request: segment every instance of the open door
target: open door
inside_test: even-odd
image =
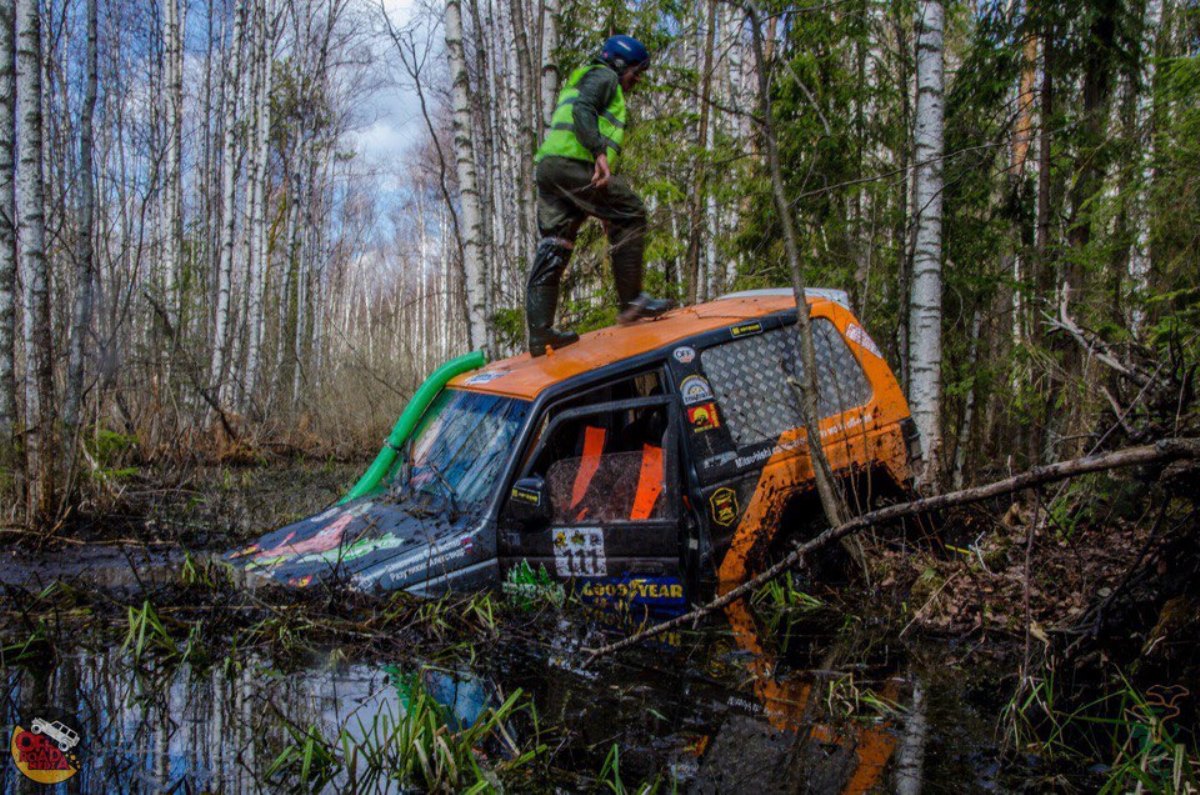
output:
[[[663,394],[584,406],[565,411],[552,418],[526,463],[500,519],[501,554],[509,568],[525,561],[536,571],[541,566],[555,579],[572,581],[584,599],[648,607],[656,612],[685,604],[681,564],[677,423],[673,397]],[[534,516],[521,508],[536,501],[540,509]]]

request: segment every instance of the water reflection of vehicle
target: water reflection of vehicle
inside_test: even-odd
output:
[[[804,791],[837,792],[846,795],[869,792],[879,784],[896,747],[896,739],[889,721],[841,721],[840,726],[827,721],[832,717],[824,707],[821,686],[827,682],[804,670],[782,673],[776,638],[766,630],[745,600],[738,600],[725,607],[724,611],[737,646],[748,654],[745,665],[752,677],[752,688],[763,719],[784,738],[782,755],[792,767],[807,768],[802,774],[812,777],[819,766],[820,784]],[[779,736],[749,722],[732,723],[728,729],[737,735],[724,743],[744,756],[747,742],[758,738],[767,755],[779,755]],[[895,702],[899,689],[897,681],[889,676],[884,680],[880,695],[886,702]],[[719,754],[712,764],[726,769],[731,762],[728,754]],[[764,768],[758,771],[769,778],[773,774]],[[714,750],[722,738],[718,736],[713,744]]]
[[[806,510],[813,478],[796,390],[795,304],[790,292],[767,290],[737,295],[673,312],[654,322],[595,331],[571,347],[539,358],[515,357],[424,385],[389,443],[347,503],[276,531],[227,557],[236,564],[298,586],[332,578],[369,590],[407,589],[421,594],[494,585],[522,568],[545,569],[552,578],[574,581],[593,591],[624,591],[646,605],[670,608],[696,599],[715,582],[740,582],[768,551],[777,532]],[[901,390],[879,350],[844,304],[844,293],[813,290],[809,296],[820,387],[820,431],[827,454],[840,477],[873,476],[900,485],[909,478],[911,419]]]

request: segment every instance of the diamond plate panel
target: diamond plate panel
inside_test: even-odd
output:
[[[735,443],[740,447],[776,438],[783,432],[802,424],[799,397],[786,378],[803,372],[796,352],[794,327],[788,326],[707,349],[701,353],[701,362],[717,397]],[[819,406],[822,419],[862,405],[871,397],[871,387],[852,353],[829,320],[815,319],[812,324],[820,390]]]

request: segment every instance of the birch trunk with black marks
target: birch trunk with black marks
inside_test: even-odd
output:
[[[1129,272],[1137,297],[1131,304],[1130,325],[1136,335],[1141,331],[1145,318],[1141,298],[1147,294],[1151,269],[1149,200],[1153,179],[1153,163],[1155,151],[1154,108],[1153,96],[1156,70],[1155,59],[1158,30],[1162,22],[1163,0],[1147,0],[1144,13],[1142,61],[1136,115],[1140,133],[1142,173],[1134,206],[1135,241],[1131,247],[1129,259]]]
[[[227,69],[224,78],[225,94],[223,112],[224,134],[222,152],[222,185],[220,251],[216,284],[216,302],[213,322],[211,367],[209,376],[218,404],[224,407],[226,403],[226,361],[230,323],[233,256],[236,227],[236,191],[239,147],[237,114],[242,65],[242,48],[246,7],[244,0],[239,0],[234,11],[234,27]]]
[[[26,382],[26,433],[27,517],[34,522],[50,514],[54,497],[55,415],[49,273],[45,252],[45,221],[43,201],[43,120],[41,54],[41,27],[37,0],[17,0],[17,103],[19,118],[17,183],[16,200],[20,249],[19,259],[24,278],[26,315],[25,358],[28,375]]]
[[[98,85],[97,24],[97,0],[87,0],[87,27],[86,82],[80,126],[79,217],[75,256],[76,288],[69,342],[68,378],[63,413],[63,421],[66,439],[72,453],[67,462],[73,464],[84,388],[84,371],[87,339],[91,328],[95,274],[93,235],[95,210],[93,150],[94,146],[93,128]]]
[[[942,219],[944,108],[943,43],[944,8],[941,0],[921,0],[916,11],[916,106],[914,136],[914,199],[915,229],[912,280],[909,304],[909,371],[908,392],[911,411],[919,433],[924,457],[924,469],[917,475],[923,484],[936,488],[942,447],[941,427],[942,299]]]
[[[550,126],[559,87],[559,70],[557,64],[556,51],[558,47],[559,36],[558,32],[559,8],[558,0],[543,0],[541,18],[542,29],[541,54],[541,95],[540,99],[541,115],[541,131],[544,135]]]
[[[447,0],[445,19],[445,41],[450,67],[455,157],[461,204],[460,240],[463,307],[467,322],[467,342],[470,349],[483,348],[489,350],[493,347],[489,338],[489,325],[485,314],[487,285],[484,268],[481,236],[482,220],[471,126],[471,101],[469,79],[463,45],[462,18],[460,0]]]
[[[15,17],[13,0],[0,0],[0,470],[8,474],[0,475],[0,491],[13,484],[4,482],[18,473],[17,438],[17,404],[15,371],[17,260],[15,212],[15,69]]]
[[[163,30],[167,125],[166,158],[162,198],[162,208],[167,234],[163,249],[163,269],[166,287],[165,304],[171,314],[172,322],[179,326],[179,305],[182,299],[179,290],[183,249],[182,182],[183,57],[181,7],[180,0],[163,0]]]
[[[700,84],[695,163],[689,195],[688,211],[685,220],[688,230],[688,244],[685,267],[687,283],[687,303],[694,304],[706,292],[703,288],[709,281],[701,266],[702,235],[707,231],[703,228],[706,169],[709,145],[709,123],[712,67],[716,21],[716,0],[708,0],[704,33],[704,43],[700,71]],[[711,238],[713,230],[707,230]]]
[[[270,197],[269,153],[271,128],[270,123],[270,106],[275,38],[274,2],[269,0],[262,15],[261,48],[257,54],[258,84],[255,99],[256,129],[254,135],[255,146],[252,169],[253,191],[250,224],[250,278],[248,287],[249,295],[246,332],[249,338],[244,378],[244,407],[252,400],[258,383],[265,328],[264,295],[269,254],[267,237],[266,210]]]

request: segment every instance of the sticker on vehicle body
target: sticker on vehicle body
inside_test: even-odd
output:
[[[543,598],[560,607],[565,600],[565,591],[562,585],[552,580],[544,565],[540,564],[536,572],[525,558],[520,563],[509,570],[502,586],[502,591],[512,599],[520,609],[527,609],[533,606],[535,599]]]
[[[714,396],[710,384],[704,377],[696,375],[687,376],[681,383],[680,388],[683,403],[688,406],[712,400]]]
[[[732,488],[722,487],[714,491],[709,498],[712,520],[718,525],[725,527],[731,526],[736,521],[739,511],[736,492]]]
[[[726,451],[710,457],[701,462],[702,469],[709,470],[722,466],[734,460],[738,455],[732,451]]]
[[[883,358],[881,351],[864,329],[856,323],[851,322],[848,326],[845,333],[846,337],[878,358]]]
[[[681,364],[690,364],[695,358],[696,354],[694,349],[688,346],[682,346],[675,349],[672,354],[674,359]]]
[[[362,589],[368,589],[375,584],[386,584],[389,579],[392,587],[420,574],[428,575],[449,572],[451,563],[468,557],[473,551],[474,543],[470,536],[444,539],[434,545],[379,566],[370,568],[355,575],[353,579],[355,585]]]
[[[625,606],[643,606],[655,608],[681,608],[686,606],[683,583],[676,577],[628,575],[601,578],[583,581],[576,586],[583,603],[615,604]]]
[[[511,499],[515,501],[524,503],[535,506],[540,506],[540,493],[535,490],[526,489],[519,486],[514,486],[511,491]]]
[[[687,408],[688,422],[694,432],[703,432],[712,430],[721,426],[716,405],[713,401]]]
[[[603,532],[600,528],[565,528],[554,531],[554,551],[556,572],[559,577],[587,576],[605,576],[607,572]]]
[[[470,376],[463,384],[469,386],[486,384],[508,373],[508,370],[502,369],[483,372]]]
[[[756,321],[752,322],[748,322],[735,325],[730,328],[731,337],[735,339],[756,334],[762,333],[763,327],[761,322]]]
[[[377,551],[395,549],[407,544],[410,540],[391,534],[380,537],[360,539],[342,552],[339,559],[343,562],[349,562]]]

